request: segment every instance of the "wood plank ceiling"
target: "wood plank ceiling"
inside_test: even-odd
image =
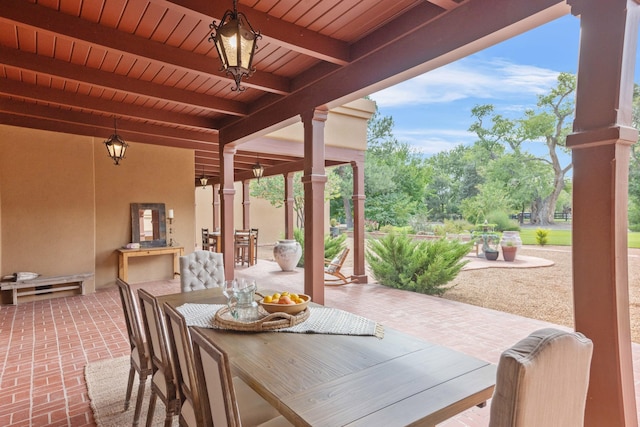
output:
[[[253,27],[262,33],[254,63],[257,73],[243,82],[246,92],[231,91],[232,80],[221,73],[217,52],[208,39],[212,20],[218,22],[233,0],[1,0],[0,5],[0,123],[105,138],[111,135],[116,117],[119,135],[129,141],[193,149],[196,177],[204,173],[215,180],[219,173],[219,144],[239,144],[235,164],[236,178],[248,177],[257,155],[268,171],[283,171],[288,163],[300,165],[300,157],[272,147],[269,152],[260,152],[254,143],[251,150],[243,150],[242,143],[297,115],[302,111],[321,105],[336,106],[465,55],[477,40],[484,39],[474,50],[566,13],[559,0],[393,0],[239,0],[238,10],[245,13]]]

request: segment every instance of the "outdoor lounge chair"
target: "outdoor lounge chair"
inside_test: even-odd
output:
[[[582,427],[584,423],[584,416],[593,347],[593,342],[579,333],[572,333],[550,328],[546,328],[534,332],[502,353],[498,364],[496,384],[491,405],[489,427],[522,427],[535,426]]]
[[[341,253],[331,260],[325,259],[325,265],[324,269],[325,275],[325,285],[343,285],[355,282],[357,281],[347,277],[341,273],[341,269],[346,259],[349,252],[349,248],[344,248]],[[327,275],[335,277],[336,278],[326,278]]]

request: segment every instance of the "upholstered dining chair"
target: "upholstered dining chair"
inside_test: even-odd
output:
[[[214,343],[206,338],[201,328],[194,327],[192,331],[192,340],[197,381],[200,388],[200,393],[204,424],[205,427],[227,426],[232,427],[248,426],[271,427],[292,426],[292,424],[273,407],[238,377],[232,377],[228,355]]]
[[[584,423],[584,415],[593,347],[592,341],[580,333],[572,333],[550,328],[546,328],[534,332],[502,353],[498,364],[496,385],[490,408],[490,427],[527,427],[534,426],[557,427],[582,427]]]
[[[225,282],[223,259],[222,253],[209,251],[197,250],[190,254],[183,256],[179,258],[181,288],[182,292],[186,292],[215,287],[221,287]]]
[[[151,384],[151,392],[146,426],[151,427],[156,403],[158,396],[164,404],[166,409],[165,427],[171,427],[174,416],[178,415],[180,408],[180,402],[167,339],[166,325],[163,314],[155,297],[143,289],[138,289],[141,315],[148,344],[149,354],[153,368],[153,372]]]
[[[191,341],[190,333],[184,316],[169,304],[165,303],[163,309],[167,326],[167,335],[175,374],[180,394],[181,401],[181,405],[179,413],[179,422],[181,427],[199,427],[203,425],[202,409],[200,403],[199,389],[195,373],[194,366],[193,351]]]
[[[129,284],[121,279],[117,278],[116,283],[118,287],[124,314],[127,331],[131,348],[130,365],[124,407],[124,411],[128,410],[130,402],[135,375],[137,372],[139,379],[139,384],[133,420],[133,427],[138,424],[141,412],[144,395],[144,391],[147,379],[153,372],[151,360],[150,360],[148,347],[140,327],[140,317],[137,304],[131,288]]]

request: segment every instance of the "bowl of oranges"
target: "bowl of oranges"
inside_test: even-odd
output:
[[[277,292],[271,295],[264,296],[258,303],[269,313],[283,312],[291,315],[295,315],[305,310],[307,307],[310,300],[310,296],[303,294],[297,294],[284,291],[285,292]]]

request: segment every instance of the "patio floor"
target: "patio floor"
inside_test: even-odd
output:
[[[83,368],[88,362],[127,355],[129,348],[122,311],[117,290],[114,286],[91,295],[57,298],[0,307],[0,426],[95,426],[89,404]],[[326,288],[325,304],[353,312],[380,322],[387,328],[394,328],[444,346],[450,347],[496,364],[500,353],[515,342],[538,328],[550,326],[548,323],[429,296],[391,289],[376,284],[352,285]],[[254,277],[261,289],[303,291],[303,271],[281,272],[276,263],[261,259],[255,266],[236,270],[237,277]],[[479,427],[488,425],[489,411],[488,407],[473,408],[442,424],[447,427]],[[179,292],[179,279],[133,285],[143,287],[156,294]],[[633,354],[637,400],[640,392],[640,345],[633,343]]]

